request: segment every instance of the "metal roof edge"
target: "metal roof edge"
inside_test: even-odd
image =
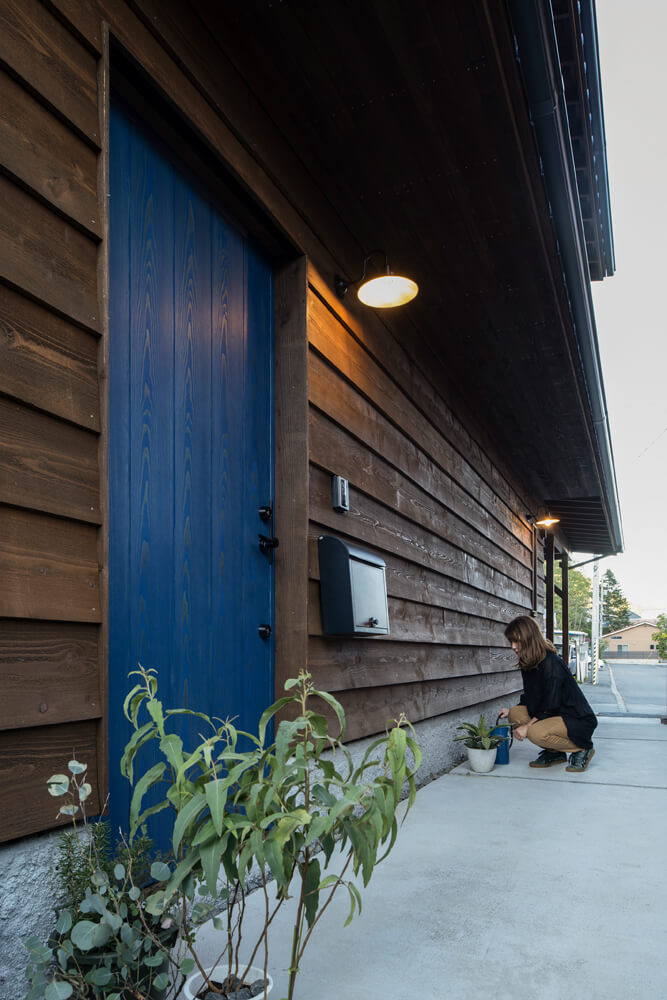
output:
[[[616,478],[598,344],[583,226],[552,10],[550,0],[507,0],[514,32],[517,52],[537,144],[559,252],[587,389],[591,416],[597,445],[602,488],[612,544],[616,553],[623,551],[623,538]]]
[[[591,130],[595,151],[595,156],[600,158],[600,170],[596,177],[601,198],[600,212],[602,229],[607,243],[607,250],[609,257],[606,273],[609,277],[615,272],[615,260],[611,208],[606,149],[606,137],[602,96],[602,88],[595,0],[579,0],[580,15],[583,32],[583,47],[586,65],[586,77],[589,89],[589,98],[591,110]]]

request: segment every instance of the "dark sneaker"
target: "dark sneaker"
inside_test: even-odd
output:
[[[585,771],[595,753],[593,746],[591,748],[574,752],[570,756],[569,763],[566,770],[570,772],[577,772],[577,773]]]
[[[567,762],[567,753],[560,751],[556,751],[545,749],[540,752],[536,759],[530,762],[529,767],[544,768]]]

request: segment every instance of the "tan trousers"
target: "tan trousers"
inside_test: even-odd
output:
[[[528,728],[527,737],[533,744],[542,748],[556,751],[573,752],[583,749],[576,745],[569,739],[563,717],[557,716],[535,722]],[[531,718],[525,706],[517,705],[510,709],[508,718],[510,723],[515,726],[529,723]]]

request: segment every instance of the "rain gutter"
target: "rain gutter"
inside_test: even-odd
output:
[[[623,551],[623,538],[615,471],[591,290],[585,239],[552,9],[550,0],[507,0],[515,37],[516,51],[521,70],[540,158],[567,293],[583,370],[598,453],[601,487],[613,552]]]

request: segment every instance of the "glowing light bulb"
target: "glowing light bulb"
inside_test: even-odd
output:
[[[360,286],[357,293],[359,300],[366,305],[376,308],[391,308],[405,304],[415,298],[419,291],[418,286],[412,279],[394,274],[385,274],[369,280]]]

